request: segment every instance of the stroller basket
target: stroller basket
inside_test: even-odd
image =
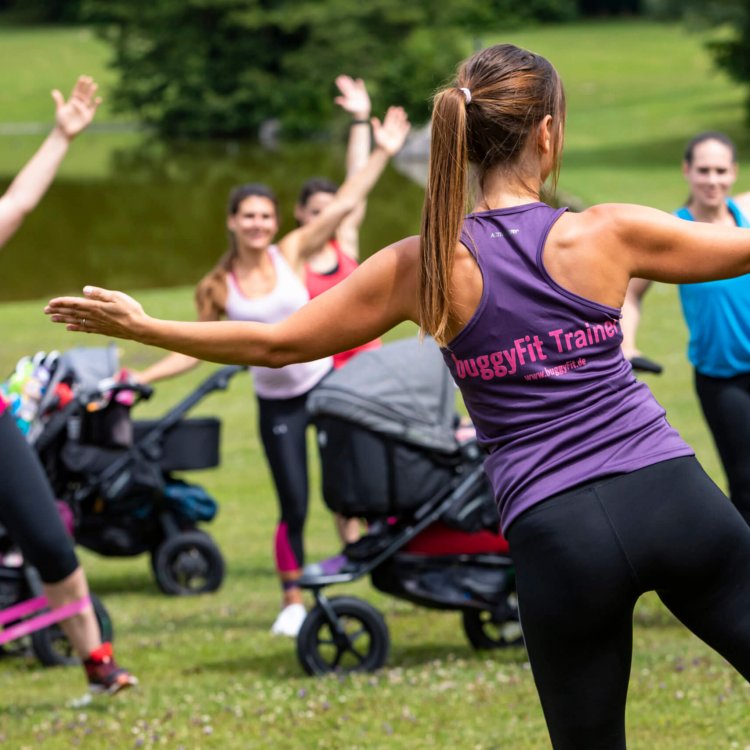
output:
[[[151,453],[163,471],[177,471],[213,468],[220,464],[220,420],[214,417],[182,418],[174,426],[164,433],[163,437],[153,446],[148,445],[147,434],[161,423],[157,420],[137,420],[133,422],[134,440],[137,444],[144,440],[144,449]]]
[[[384,437],[350,422],[335,417],[321,416],[316,418],[321,458],[323,496],[328,508],[346,517],[374,518],[408,514],[455,482],[458,459],[456,455],[445,455],[412,446],[404,442]]]
[[[309,397],[308,408],[318,429],[323,481],[323,497],[331,509],[345,516],[355,516],[369,519],[411,512],[440,492],[454,485],[459,478],[462,460],[460,447],[456,438],[455,388],[437,345],[431,340],[406,339],[363,353],[324,380]]]

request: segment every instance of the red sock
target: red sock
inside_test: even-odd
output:
[[[111,660],[113,656],[113,651],[111,642],[104,642],[90,653],[87,661],[98,663],[105,663]]]

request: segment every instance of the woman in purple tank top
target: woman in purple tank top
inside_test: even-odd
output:
[[[416,322],[439,342],[487,453],[486,465],[515,563],[521,618],[529,659],[555,750],[625,749],[624,715],[631,659],[633,607],[642,593],[655,589],[667,607],[688,627],[750,679],[750,528],[702,470],[646,387],[635,380],[621,353],[620,308],[631,277],[686,284],[750,271],[750,233],[740,229],[689,223],[647,207],[620,205],[596,206],[576,215],[540,202],[542,185],[556,174],[562,147],[565,111],[562,85],[554,68],[542,57],[510,45],[498,45],[476,54],[460,66],[455,81],[437,94],[434,103],[430,168],[420,236],[408,238],[375,254],[347,279],[279,325],[178,323],[150,318],[136,301],[121,293],[87,286],[82,298],[58,298],[46,310],[71,331],[91,330],[160,346],[212,361],[276,366],[323,356],[367,341],[406,319]],[[471,176],[475,177],[472,214],[464,216]]]

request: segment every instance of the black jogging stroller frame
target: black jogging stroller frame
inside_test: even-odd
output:
[[[512,562],[501,534],[493,496],[482,466],[483,456],[471,429],[467,438],[457,436],[458,417],[455,405],[455,387],[436,344],[431,340],[405,339],[359,355],[340,370],[329,376],[311,395],[307,406],[317,427],[321,457],[324,501],[332,511],[369,521],[368,534],[345,548],[341,556],[306,567],[299,585],[311,591],[316,600],[297,637],[297,656],[308,674],[374,670],[386,664],[390,643],[388,629],[381,612],[364,600],[349,596],[329,597],[324,591],[330,586],[353,582],[367,575],[376,589],[427,608],[460,611],[466,636],[473,647],[480,649],[502,648],[522,644]],[[446,541],[455,529],[461,541],[442,554],[440,544],[427,554],[418,542],[437,528],[446,529]],[[481,540],[462,551],[461,542]]]
[[[246,368],[231,365],[216,370],[193,391],[158,420],[131,420],[130,408],[153,393],[152,387],[120,379],[116,347],[112,345],[105,347],[76,347],[52,359],[49,378],[27,438],[38,453],[57,498],[68,504],[74,515],[74,536],[77,543],[103,556],[134,556],[148,552],[157,584],[164,593],[175,595],[199,594],[219,589],[225,574],[225,563],[218,545],[198,524],[213,520],[219,505],[201,486],[180,480],[179,471],[213,468],[219,464],[220,421],[213,417],[188,418],[187,413],[212,392],[227,389],[230,378]],[[66,392],[68,401],[60,400]]]

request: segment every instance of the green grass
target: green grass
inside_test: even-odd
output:
[[[5,129],[18,133],[11,137],[0,137],[0,174],[9,180],[33,153],[54,122],[54,103],[49,93],[57,87],[67,96],[78,76],[82,74],[92,75],[99,84],[99,92],[103,100],[97,112],[95,123],[85,135],[85,148],[77,142],[60,168],[59,178],[71,177],[103,180],[111,169],[111,155],[115,150],[134,146],[142,137],[134,132],[100,132],[114,125],[131,122],[134,118],[112,112],[109,94],[118,74],[108,66],[111,49],[88,28],[72,27],[34,27],[11,25],[0,18],[0,134]],[[24,136],[25,126],[34,126],[33,131]]]
[[[332,594],[349,593],[364,597],[384,612],[393,643],[388,667],[376,675],[315,679],[303,676],[291,642],[267,634],[280,600],[271,562],[271,541],[277,509],[256,435],[254,404],[249,380],[240,375],[227,392],[210,397],[195,413],[219,415],[223,423],[222,467],[189,475],[221,501],[220,515],[208,527],[230,564],[224,587],[214,595],[194,599],[168,598],[157,591],[145,557],[106,559],[82,553],[93,589],[103,598],[114,617],[119,655],[142,678],[139,690],[81,711],[66,709],[64,703],[83,689],[79,669],[43,669],[33,661],[5,659],[0,670],[0,738],[13,748],[132,748],[136,747],[233,748],[504,748],[531,750],[546,747],[545,730],[523,651],[494,654],[473,652],[464,638],[457,613],[434,613],[378,594],[365,582],[330,589]],[[631,747],[665,750],[743,748],[750,691],[725,663],[677,624],[652,595],[641,601],[636,614],[635,647],[628,716]],[[688,385],[680,337],[651,324],[668,315],[672,300],[658,288],[650,301],[645,343],[659,342],[668,375],[650,380],[673,420],[704,454],[710,443]],[[0,343],[0,363],[5,371],[22,354],[102,341],[69,335],[41,317],[42,300],[0,306],[4,334]],[[331,522],[317,491],[317,471],[315,466],[307,540],[309,559],[327,556],[338,548]],[[196,372],[159,386],[154,399],[140,410],[143,416],[161,415],[212,369],[206,364]],[[192,315],[189,288],[138,294],[152,314],[182,318]],[[121,361],[136,369],[156,359],[158,351],[124,342]],[[404,325],[390,336],[410,335],[414,328]]]
[[[686,31],[682,26],[633,21],[620,23],[600,22],[520,32],[491,41],[510,41],[548,57],[558,70],[565,84],[568,110],[565,152],[560,187],[578,197],[586,204],[606,202],[636,202],[671,211],[685,199],[686,189],[679,170],[685,143],[697,132],[710,129],[724,130],[738,141],[741,158],[750,146],[750,136],[744,124],[743,89],[715,69],[703,44],[707,36]],[[738,189],[749,189],[750,179],[741,173]]]
[[[97,114],[97,122],[102,123],[125,119],[121,116],[114,118],[106,96],[107,89],[116,81],[117,74],[106,65],[110,55],[109,47],[88,28],[72,27],[32,27],[8,25],[0,15],[0,68],[3,84],[0,88],[0,123],[52,123],[54,109],[50,91],[57,88],[67,95],[78,76],[84,74],[93,76],[99,83],[104,101]]]
[[[141,677],[141,688],[117,699],[73,712],[63,704],[81,692],[83,684],[79,669],[44,669],[34,662],[7,658],[0,666],[0,743],[10,748],[228,748],[457,748],[535,750],[549,746],[524,652],[474,653],[466,643],[456,613],[434,613],[381,595],[364,582],[330,591],[364,596],[385,614],[393,644],[388,668],[375,675],[316,680],[303,676],[290,641],[271,638],[267,633],[280,601],[271,561],[271,543],[277,507],[256,435],[253,390],[245,377],[237,377],[227,392],[210,397],[196,413],[219,415],[223,424],[223,462],[220,468],[188,475],[218,498],[222,511],[209,527],[230,565],[224,587],[217,594],[193,599],[166,598],[155,589],[146,558],[106,559],[82,553],[93,588],[105,601],[116,623],[118,654]],[[565,77],[571,109],[562,187],[588,201],[629,200],[671,209],[683,195],[678,166],[683,141],[696,129],[719,126],[740,133],[740,92],[710,71],[700,40],[672,27],[627,23],[581,25],[512,34],[512,40],[550,56]],[[725,663],[676,623],[654,596],[647,596],[636,610],[635,647],[628,711],[629,746],[637,750],[746,750],[750,691]],[[673,288],[658,284],[647,296],[640,347],[665,364],[665,375],[647,379],[674,424],[691,443],[711,475],[723,482],[711,441],[699,414],[685,357],[685,333]],[[24,353],[98,342],[69,335],[48,323],[40,313],[43,301],[0,305],[0,372],[6,372]],[[326,556],[338,548],[331,522],[317,491],[317,467],[313,465],[311,512],[306,537],[309,559]],[[150,291],[137,295],[154,315],[182,318],[192,317],[191,289]],[[207,365],[181,379],[159,385],[154,401],[143,406],[143,415],[160,415],[211,370]],[[137,369],[155,360],[157,351],[124,343],[123,363]]]

